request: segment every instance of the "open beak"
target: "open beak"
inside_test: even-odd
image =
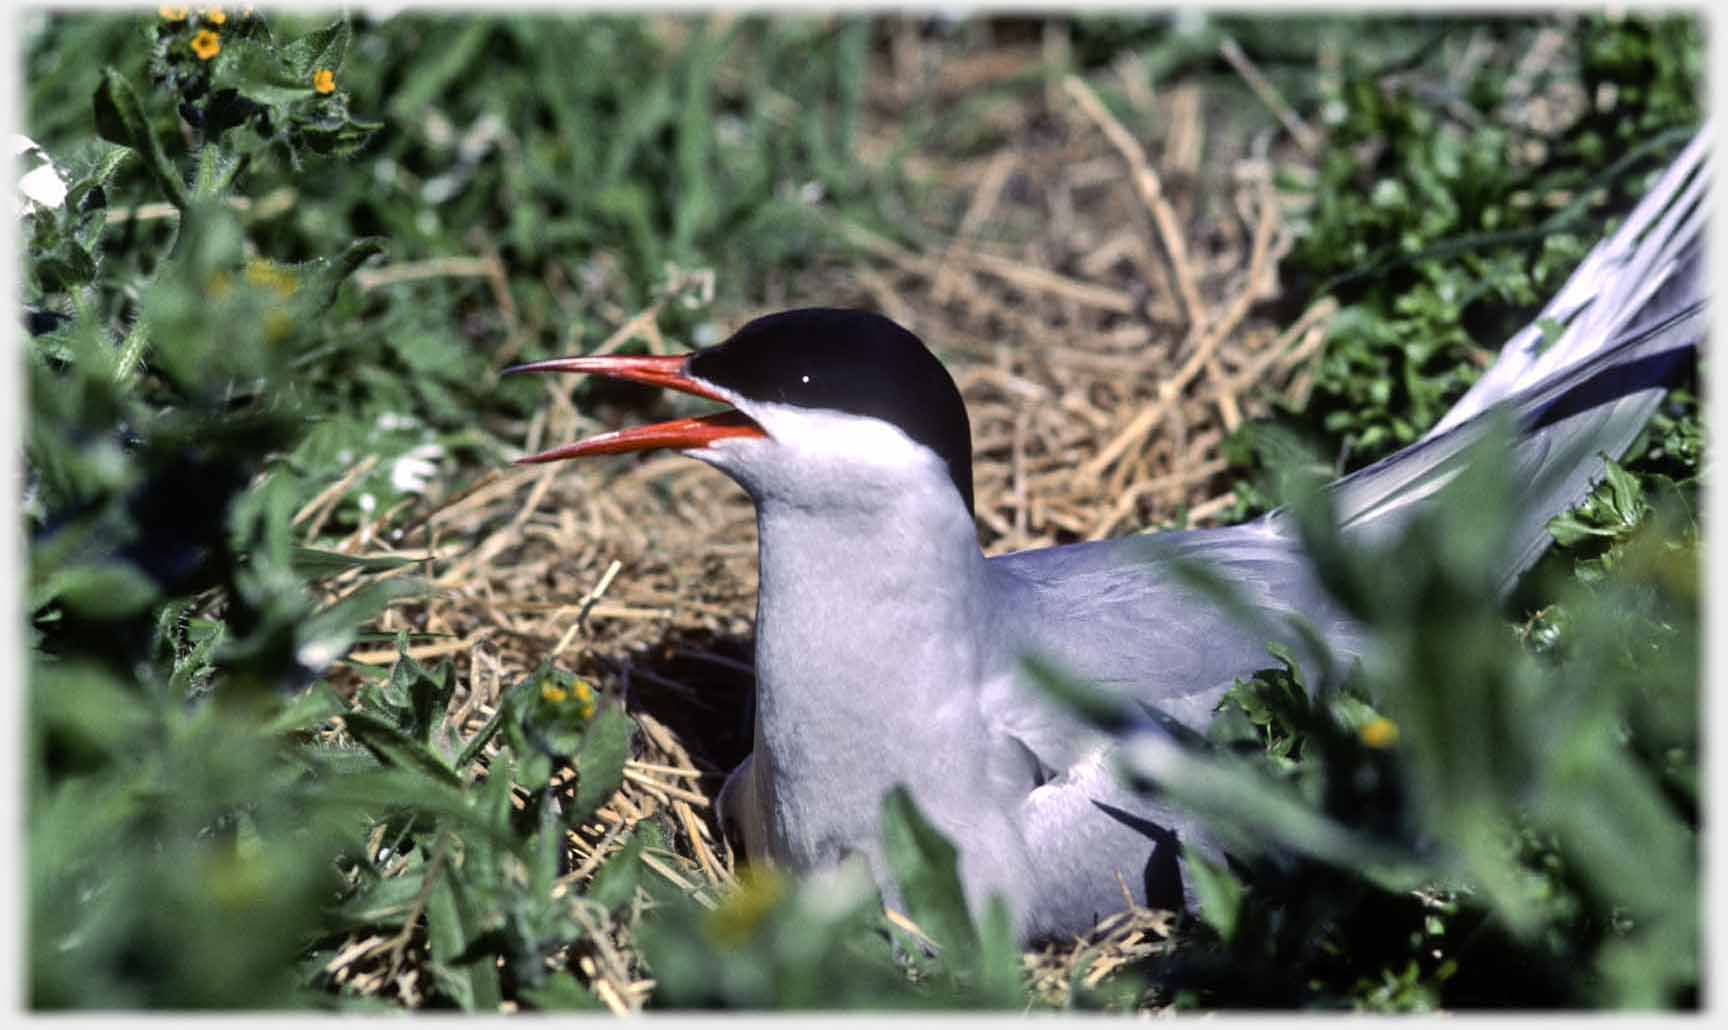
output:
[[[602,434],[516,460],[516,464],[536,464],[583,457],[666,449],[686,450],[699,449],[721,439],[744,437],[763,438],[767,435],[758,424],[736,409],[710,415],[676,420]],[[687,355],[647,355],[556,358],[508,368],[503,375],[530,372],[556,372],[594,374],[666,388],[729,404],[723,395],[686,374]]]

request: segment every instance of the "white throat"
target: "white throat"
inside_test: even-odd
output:
[[[798,867],[832,863],[855,849],[876,860],[875,814],[887,788],[903,782],[932,817],[976,807],[986,774],[987,750],[979,734],[978,687],[992,661],[985,561],[977,542],[975,525],[942,460],[886,421],[753,403],[745,410],[769,432],[769,439],[725,441],[696,455],[728,472],[753,496],[758,512],[760,576],[756,645],[757,709],[752,778],[770,823],[765,829],[769,854]],[[931,780],[931,755],[946,756],[940,777]]]

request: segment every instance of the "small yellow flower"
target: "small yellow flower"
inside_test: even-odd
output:
[[[1379,717],[1364,725],[1359,732],[1360,739],[1366,746],[1378,749],[1383,749],[1395,746],[1399,737],[1399,731],[1395,722],[1383,717]]]
[[[709,939],[726,947],[736,947],[746,943],[763,921],[787,893],[785,880],[774,868],[757,865],[745,865],[738,872],[739,889],[724,897],[719,906],[706,913],[702,925]]]
[[[263,325],[266,342],[277,343],[287,339],[294,331],[294,319],[284,310],[277,308],[266,313]]]
[[[334,72],[330,69],[321,68],[315,70],[312,81],[315,92],[322,95],[327,95],[335,91]]]
[[[207,29],[200,31],[193,36],[190,45],[193,52],[200,60],[209,61],[219,54],[221,49],[220,38],[216,32]]]
[[[226,23],[227,17],[223,9],[219,7],[207,7],[201,11],[201,18],[205,23],[220,26]]]
[[[187,7],[181,6],[161,5],[159,9],[159,14],[162,19],[171,23],[180,22],[186,20],[189,12]]]
[[[584,720],[592,718],[596,710],[596,703],[593,688],[585,681],[577,680],[573,687],[573,693],[579,705],[579,713]]]

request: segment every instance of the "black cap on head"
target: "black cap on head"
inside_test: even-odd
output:
[[[962,398],[945,368],[915,335],[882,315],[861,310],[813,308],[786,311],[753,320],[724,342],[691,355],[688,373],[753,400],[873,417],[891,423],[942,458],[969,512],[974,508],[969,422]]]

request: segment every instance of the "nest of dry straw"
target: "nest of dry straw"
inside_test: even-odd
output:
[[[1134,114],[1127,124],[1106,110],[1093,83],[1074,76],[986,113],[1000,141],[994,151],[957,158],[935,150],[902,159],[944,201],[908,215],[907,245],[843,223],[858,259],[784,286],[786,303],[733,313],[732,326],[773,307],[812,304],[872,306],[910,327],[944,356],[972,413],[979,536],[988,553],[1134,533],[1179,519],[1202,525],[1233,504],[1220,443],[1242,421],[1265,413],[1274,399],[1301,400],[1331,311],[1327,303],[1275,317],[1281,259],[1291,243],[1268,152],[1275,138],[1211,138],[1227,101],[1190,85],[1153,96],[1133,67],[1118,69]],[[402,545],[435,553],[432,595],[388,611],[378,627],[443,637],[415,651],[422,658],[455,657],[461,677],[451,724],[467,737],[492,713],[502,690],[547,658],[626,699],[643,730],[623,787],[591,824],[568,834],[569,886],[578,887],[637,822],[657,819],[672,849],[644,855],[648,868],[710,905],[732,885],[735,858],[715,828],[711,799],[749,744],[744,723],[756,581],[754,512],[740,490],[712,469],[673,455],[494,472],[408,521]],[[905,89],[958,96],[989,82],[1036,73],[1052,40],[1042,46],[999,49],[941,64],[916,37],[891,47],[892,74],[878,75],[860,161],[884,161]],[[1032,983],[1060,996],[1077,953],[1087,953],[1095,977],[1164,945],[1169,918],[1142,910],[1110,917],[1089,939],[1027,955]],[[622,923],[595,929],[574,964],[617,1012],[639,1009],[653,988]],[[416,1000],[419,981],[398,940],[355,939],[330,969],[354,989]],[[518,435],[528,451],[641,417],[575,409],[561,381],[550,381],[544,409]],[[606,346],[671,351],[652,308],[625,319]],[[1282,110],[1281,147],[1300,148],[1313,134]],[[386,527],[374,524],[350,539],[348,549],[364,552]],[[359,656],[388,663],[392,652]]]

